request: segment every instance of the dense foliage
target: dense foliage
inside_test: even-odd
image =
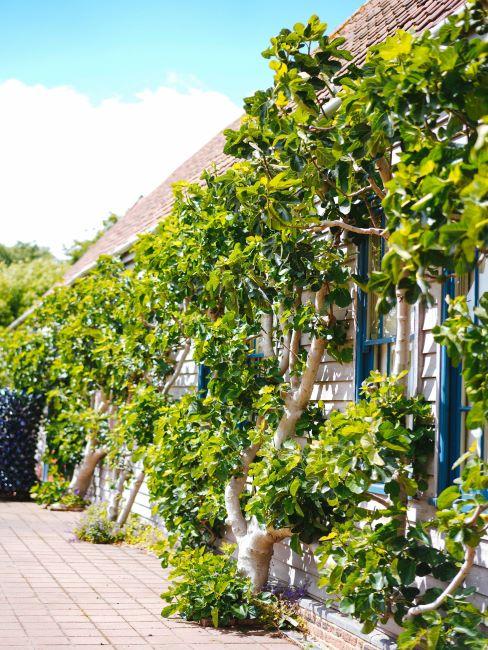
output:
[[[39,258],[52,257],[51,253],[47,248],[41,247],[37,243],[21,242],[20,241],[10,247],[0,243],[0,262],[8,266],[22,262],[29,262]]]
[[[57,469],[55,464],[51,462],[50,469],[50,473],[46,480],[41,481],[32,486],[30,493],[31,498],[40,505],[45,506],[59,502],[67,492],[69,487],[69,483]]]
[[[447,348],[449,356],[453,365],[463,364],[463,378],[467,395],[471,408],[467,416],[467,425],[471,430],[482,429],[488,418],[488,375],[486,371],[488,366],[488,293],[480,297],[479,304],[471,315],[465,296],[459,296],[452,301],[449,306],[449,316],[441,325],[435,328],[434,333],[436,340]]]
[[[251,581],[238,573],[235,561],[231,557],[229,552],[218,555],[203,548],[186,550],[177,555],[173,560],[174,567],[170,576],[174,582],[161,596],[168,604],[163,610],[163,616],[169,616],[177,612],[183,619],[205,623],[212,623],[214,627],[225,626],[244,620],[256,620],[262,618],[262,608],[272,600],[271,594],[265,593],[257,595],[253,593]]]
[[[429,404],[407,391],[412,303],[433,300],[436,285],[474,269],[488,248],[486,209],[486,44],[480,37],[487,27],[481,2],[448,21],[436,35],[399,32],[371,49],[361,70],[354,65],[340,38],[329,39],[318,17],[281,31],[264,54],[275,74],[273,86],[245,100],[246,113],[238,130],[227,132],[226,151],[238,160],[227,171],[206,170],[200,184],[178,184],[172,213],[155,232],[137,242],[133,270],[108,257],[70,287],[57,288],[3,346],[0,370],[5,380],[19,389],[42,391],[47,399],[47,457],[68,479],[78,465],[69,493],[85,495],[97,463],[105,456],[115,471],[116,498],[107,510],[106,525],[119,530],[146,472],[155,511],[164,521],[172,542],[183,551],[175,560],[177,582],[168,594],[171,609],[193,620],[212,619],[215,624],[257,615],[256,594],[266,582],[274,543],[288,539],[294,551],[318,541],[322,583],[341,609],[363,621],[365,631],[392,618],[406,629],[399,642],[404,647],[480,647],[479,614],[461,589],[486,526],[487,469],[473,446],[461,460],[461,479],[438,496],[437,514],[426,522],[408,520],[409,506],[427,490],[427,467],[432,455],[434,428]],[[317,381],[327,384],[351,360],[354,329],[353,281],[371,294],[382,314],[396,307],[396,338],[393,377],[370,375],[359,402],[338,413],[317,399]],[[474,403],[466,425],[479,430],[486,424],[487,298],[482,297],[474,319],[462,298],[453,301],[448,319],[435,332],[455,364],[462,362],[468,398]],[[353,274],[356,246],[365,237],[373,237],[385,250],[381,268],[366,278]],[[228,557],[217,557],[207,551],[228,523],[237,541],[237,569]],[[182,396],[185,362],[190,352],[201,370],[201,388]],[[121,518],[114,524],[126,480],[141,466]],[[428,576],[448,582],[444,589],[426,589],[417,579]]]
[[[0,328],[5,327],[20,316],[46,293],[54,284],[62,279],[65,266],[57,260],[45,249],[40,248],[33,244],[19,243],[13,247],[0,246]]]

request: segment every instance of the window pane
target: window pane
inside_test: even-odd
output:
[[[397,322],[396,315],[396,305],[389,313],[383,316],[383,337],[395,337],[396,335]]]

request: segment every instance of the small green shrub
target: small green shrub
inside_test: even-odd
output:
[[[286,602],[280,601],[269,592],[254,594],[250,580],[239,573],[235,562],[231,557],[233,547],[227,544],[222,555],[217,555],[203,548],[187,549],[175,554],[170,560],[173,567],[170,577],[174,582],[161,596],[168,604],[162,611],[162,617],[178,614],[184,619],[205,624],[211,621],[214,627],[224,627],[244,621],[254,621],[258,624],[268,627],[281,628],[300,627],[304,623],[294,613]]]
[[[164,533],[160,530],[151,524],[142,522],[137,515],[131,515],[123,530],[123,542],[151,552],[161,558],[167,558],[170,550],[170,545]]]
[[[108,519],[106,504],[93,504],[87,508],[74,530],[75,535],[82,541],[99,544],[107,544],[122,541],[123,537],[123,533],[117,529],[117,524]]]
[[[239,620],[259,620],[263,602],[269,602],[273,597],[269,594],[253,595],[250,580],[237,573],[236,563],[230,558],[230,548],[222,555],[216,555],[200,546],[200,548],[184,550],[174,555],[170,562],[174,568],[170,575],[174,582],[161,596],[168,604],[162,611],[162,616],[169,616],[178,613],[183,619],[204,623],[211,620],[214,627],[227,626]]]
[[[54,468],[50,477],[50,480],[37,483],[30,489],[30,495],[33,500],[40,505],[49,505],[58,502],[62,499],[69,487],[69,482],[59,473]]]
[[[86,500],[82,497],[75,493],[67,492],[59,499],[59,503],[67,509],[73,509],[84,508],[88,506],[90,502]]]
[[[307,622],[301,615],[299,609],[299,605],[295,602],[290,601],[280,596],[276,597],[271,595],[268,602],[260,602],[260,614],[259,621],[265,628],[272,628],[280,630],[295,629],[303,633],[307,633]]]

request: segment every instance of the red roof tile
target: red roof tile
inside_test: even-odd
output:
[[[164,182],[148,195],[138,200],[119,221],[110,228],[66,273],[65,280],[69,282],[90,268],[101,254],[118,254],[130,247],[138,234],[153,229],[159,220],[170,212],[172,203],[172,184],[178,181],[185,180],[192,182],[198,181],[203,170],[213,164],[221,171],[233,164],[233,159],[223,153],[224,136],[220,133],[170,175]],[[362,63],[369,47],[381,41],[399,29],[408,29],[421,30],[430,28],[464,4],[464,0],[370,0],[362,6],[335,31],[335,36],[343,36],[347,39],[343,47],[351,51],[357,64]],[[239,122],[235,122],[231,127],[235,127]]]

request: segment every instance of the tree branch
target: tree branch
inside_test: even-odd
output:
[[[247,523],[241,509],[240,498],[246,484],[250,466],[260,448],[260,445],[252,445],[242,452],[240,457],[241,463],[241,473],[237,476],[232,476],[225,489],[224,496],[228,519],[234,534],[237,538],[245,536],[247,532]]]
[[[176,364],[173,372],[169,379],[166,382],[162,390],[162,395],[167,395],[169,391],[181,373],[182,368],[190,350],[191,346],[191,339],[187,338],[180,357]]]
[[[271,535],[275,543],[291,537],[293,533],[291,529],[289,528],[275,529],[272,528],[268,529],[269,534]]]
[[[273,313],[264,313],[261,317],[262,345],[263,353],[265,358],[272,358],[276,356],[274,349],[273,342]]]
[[[281,376],[284,376],[290,365],[291,344],[292,334],[289,330],[283,337],[283,345],[279,360],[279,372]]]
[[[306,365],[296,394],[294,400],[298,407],[304,409],[310,399],[317,374],[325,349],[325,339],[315,336],[312,341],[307,357]],[[324,283],[320,289],[315,293],[315,310],[318,315],[322,312],[326,296],[328,292],[328,283]]]
[[[306,231],[311,232],[320,232],[327,229],[334,228],[340,228],[344,230],[364,235],[375,235],[386,239],[388,238],[388,234],[385,229],[375,228],[364,228],[352,225],[340,220],[331,220],[329,221],[324,221],[317,225],[306,228]]]
[[[397,375],[409,369],[410,328],[410,306],[406,298],[406,290],[396,287],[396,310],[397,330],[396,335],[393,374]],[[400,381],[405,387],[407,383],[407,374]]]
[[[391,166],[385,156],[381,156],[376,162],[376,166],[380,175],[381,179],[384,184],[388,183],[392,178]]]
[[[410,618],[431,611],[437,610],[449,596],[455,592],[463,583],[474,563],[476,548],[469,546],[465,546],[465,556],[464,561],[458,572],[443,592],[433,602],[412,607],[408,610],[406,618]],[[480,515],[488,508],[488,504],[477,506],[472,516],[464,523],[468,526],[475,524]]]
[[[285,402],[285,412],[281,418],[274,435],[273,441],[274,447],[278,450],[289,437],[295,433],[296,425],[302,414],[310,399],[319,367],[322,360],[326,342],[325,339],[315,336],[312,341],[307,357],[306,365],[299,384],[296,390],[287,395]],[[328,284],[324,283],[322,287],[315,293],[315,310],[319,315],[323,308],[325,299],[328,289]]]
[[[382,498],[382,497],[376,494],[369,492],[368,493],[368,498],[369,500],[373,500],[380,504],[386,508],[389,508],[391,504],[390,503],[386,498]]]
[[[293,330],[291,335],[290,346],[290,351],[289,355],[290,359],[289,365],[290,369],[290,381],[292,388],[297,388],[299,385],[299,379],[294,373],[299,356],[299,351],[302,333],[301,330]]]

